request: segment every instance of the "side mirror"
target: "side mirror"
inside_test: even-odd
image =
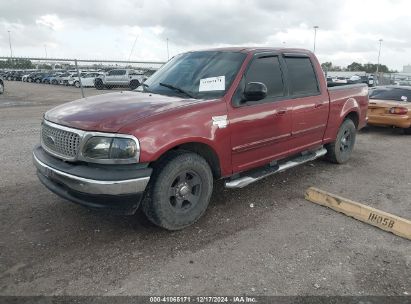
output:
[[[267,88],[265,84],[260,82],[250,82],[246,84],[244,92],[244,95],[247,101],[256,101],[264,99],[267,95]]]

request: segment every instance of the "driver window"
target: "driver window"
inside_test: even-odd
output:
[[[267,97],[279,97],[284,96],[284,86],[280,64],[279,60],[277,56],[273,56],[269,57],[261,57],[253,60],[246,74],[246,83],[253,82],[260,82],[265,84],[267,88]]]

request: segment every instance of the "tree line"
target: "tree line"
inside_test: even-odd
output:
[[[367,73],[375,73],[377,70],[377,64],[370,63],[362,64],[357,62],[353,62],[349,65],[346,67],[335,66],[330,62],[325,62],[321,64],[321,66],[324,71],[363,71]],[[387,73],[394,73],[398,71],[392,70],[390,70],[386,65],[380,64],[379,65],[378,71],[380,72]]]
[[[3,69],[7,68],[10,69],[34,69],[35,67],[31,61],[27,59],[9,59],[5,60],[0,60],[0,68]]]

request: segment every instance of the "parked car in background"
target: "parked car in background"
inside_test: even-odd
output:
[[[21,81],[23,82],[27,82],[27,78],[31,75],[32,72],[27,72],[29,73],[25,73],[22,77]]]
[[[346,84],[348,83],[348,79],[344,77],[338,77],[332,82],[340,84]]]
[[[63,74],[63,72],[57,72],[55,73],[51,76],[49,77],[48,82],[50,84],[56,85],[58,84],[58,80],[57,80],[59,76]]]
[[[362,84],[342,86],[328,89],[320,64],[313,53],[307,50],[256,48],[227,48],[185,53],[176,56],[143,83],[139,90],[94,96],[61,105],[45,113],[41,133],[41,144],[34,147],[33,158],[39,179],[50,190],[63,198],[88,207],[132,214],[142,205],[142,210],[154,224],[169,230],[178,230],[193,224],[203,215],[209,203],[213,189],[214,179],[224,178],[226,188],[241,188],[268,176],[324,156],[333,163],[346,163],[350,158],[354,147],[357,130],[365,126],[368,103],[368,87]]]
[[[5,89],[4,84],[4,82],[2,76],[0,76],[0,94],[3,94]]]
[[[24,71],[17,71],[13,74],[12,79],[14,81],[21,81],[23,74],[24,76]]]
[[[45,74],[44,72],[37,72],[30,74],[27,78],[27,82],[35,82],[40,83]]]
[[[44,77],[41,79],[41,83],[49,84],[50,82],[50,78],[55,74],[51,73],[45,73]]]
[[[56,77],[55,79],[57,82],[57,84],[65,85],[69,85],[68,84],[69,79],[74,75],[71,73],[68,72],[64,73]]]
[[[371,90],[369,96],[370,100],[368,108],[368,125],[385,126],[403,128],[406,134],[411,134],[411,87],[405,86],[382,86]]]
[[[78,73],[76,72],[72,72],[67,82],[67,85],[71,86],[75,85],[76,80],[78,83],[79,76],[78,78]],[[84,77],[87,73],[88,72],[80,72],[80,77]]]
[[[95,79],[95,87],[100,90],[105,88],[109,89],[115,87],[126,87],[132,90],[136,89],[142,83],[148,78],[142,74],[138,73],[132,69],[117,69],[113,70],[110,70],[107,74],[99,76]]]
[[[13,79],[14,73],[17,71],[7,71],[4,76],[4,79],[10,81],[14,80]]]
[[[94,82],[97,77],[100,77],[104,75],[102,73],[94,72],[92,73],[88,73],[82,76],[81,79],[81,85],[84,87],[94,87]],[[74,86],[78,88],[79,86],[80,88],[80,83],[78,79],[78,78],[74,80]]]
[[[368,78],[368,85],[369,87],[373,87],[376,86],[376,82],[373,75],[369,75]]]
[[[32,76],[33,82],[38,83],[42,83],[43,79],[49,74],[47,72],[44,72],[36,74],[33,78]]]

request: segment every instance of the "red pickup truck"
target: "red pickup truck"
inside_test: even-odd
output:
[[[344,163],[349,159],[354,146],[357,130],[365,126],[368,101],[368,89],[365,84],[328,88],[318,60],[310,51],[298,49],[257,48],[225,48],[184,53],[174,57],[136,90],[111,93],[82,99],[61,105],[45,113],[41,133],[41,144],[34,148],[33,157],[40,181],[49,189],[65,199],[93,208],[106,208],[128,214],[134,213],[140,206],[149,219],[157,225],[170,230],[181,229],[197,221],[207,208],[213,189],[213,180],[224,178],[227,188],[240,188],[267,176],[323,156],[335,163]]]

